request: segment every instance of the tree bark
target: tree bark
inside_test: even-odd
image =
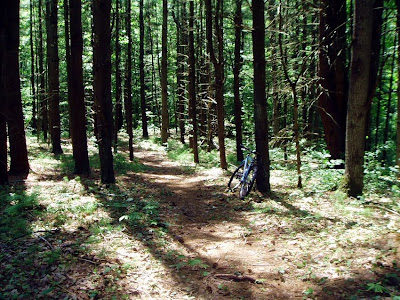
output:
[[[0,108],[0,185],[6,184],[8,181],[8,175],[7,156],[7,139],[6,120],[4,114],[1,110]],[[1,86],[0,88],[1,96],[2,94],[3,96]],[[0,98],[1,100],[3,104],[5,99],[1,99],[2,97]],[[1,50],[0,52],[0,57],[1,55]],[[1,64],[0,67],[1,69]]]
[[[30,44],[31,66],[31,73],[30,77],[32,96],[32,118],[30,124],[33,132],[34,134],[37,130],[37,111],[36,100],[35,77],[35,64],[34,47],[34,43],[33,38],[34,34],[33,29],[33,0],[30,0]]]
[[[73,155],[75,164],[74,173],[79,174],[89,174],[90,172],[87,143],[86,124],[86,116],[84,98],[83,73],[83,64],[82,60],[83,50],[82,25],[81,10],[81,0],[69,0],[70,20],[70,35],[71,43],[69,56],[67,50],[67,60],[68,62],[68,55],[70,60],[69,67],[67,62],[67,68],[69,72],[68,78],[69,96],[68,95],[69,107],[70,132],[73,148]]]
[[[122,100],[121,83],[121,75],[120,64],[121,48],[119,39],[120,39],[120,0],[116,0],[115,21],[115,99],[115,108],[114,131],[114,152],[117,153],[118,135],[118,131],[122,128],[123,124]]]
[[[346,13],[346,0],[322,0],[320,12],[320,39],[319,62],[319,70],[320,84],[323,90],[320,94],[318,101],[319,110],[324,129],[324,135],[326,143],[332,159],[344,159],[345,145],[346,115],[348,96],[348,85],[346,61],[346,37],[345,33]]]
[[[264,4],[264,0],[252,0],[253,14],[253,42],[254,72],[254,108],[255,130],[256,151],[258,152],[257,157],[257,173],[256,177],[257,187],[260,192],[270,192],[270,163],[269,156],[268,133],[268,121],[266,95],[265,88],[266,88],[265,73],[265,35]]]
[[[346,129],[346,156],[345,179],[345,187],[349,196],[357,196],[363,193],[363,169],[367,115],[369,108],[369,91],[371,60],[372,43],[373,21],[373,12],[374,0],[355,0],[354,23],[354,29],[353,36],[350,72],[350,82]]]
[[[110,45],[111,41],[110,22],[111,4],[111,0],[94,0],[93,6],[94,38],[93,60],[94,72],[94,93],[96,105],[98,121],[99,143],[99,151],[101,171],[101,182],[107,184],[115,183],[113,164],[112,144],[113,130],[112,102],[111,97],[111,49]]]
[[[168,5],[167,0],[163,0],[163,13],[162,36],[162,50],[161,73],[161,78],[162,100],[162,122],[161,135],[162,143],[167,143],[168,139],[169,120],[168,105],[168,89],[167,91],[168,86],[167,75],[168,77],[167,70],[167,38],[168,30],[167,32],[168,9]]]
[[[396,163],[399,169],[400,169],[400,80],[398,80],[397,83],[397,126],[396,130],[397,134],[396,145]],[[398,55],[397,66],[398,74],[398,78],[400,78],[400,29],[398,32],[397,30],[398,42],[397,49]],[[396,22],[397,26],[397,28],[400,28],[400,0],[396,0],[397,14]]]
[[[279,47],[281,55],[281,62],[284,75],[285,78],[289,84],[292,92],[293,104],[293,128],[295,140],[296,156],[296,165],[297,169],[298,179],[297,187],[302,189],[301,164],[301,155],[299,139],[298,112],[298,106],[297,83],[300,78],[304,72],[306,67],[305,61],[304,60],[302,68],[298,74],[295,79],[291,79],[289,73],[287,59],[287,55],[285,54],[287,49],[283,50],[282,31],[283,33],[283,20],[280,6],[279,13]],[[284,149],[284,154],[285,160],[287,159],[286,146],[285,144]],[[287,103],[285,103],[285,117],[287,113]]]
[[[126,58],[127,56],[126,63],[126,76],[125,87],[126,91],[125,104],[125,112],[127,131],[129,138],[128,146],[129,148],[129,157],[131,161],[134,159],[133,144],[133,131],[132,110],[132,106],[133,108],[132,101],[132,43],[131,20],[131,15],[132,11],[131,6],[131,0],[126,0],[126,29],[128,40]]]
[[[270,28],[271,33],[270,34],[271,54],[271,66],[272,88],[273,115],[272,126],[273,136],[278,138],[280,127],[280,117],[281,119],[280,111],[280,107],[277,78],[278,70],[277,66],[278,62],[276,58],[277,54],[276,47],[275,48],[276,42],[276,33],[277,23],[275,19],[276,17],[276,9],[270,8],[269,12]]]
[[[177,42],[176,47],[177,54],[176,69],[177,91],[177,121],[179,125],[180,139],[181,143],[185,145],[185,93],[186,89],[185,88],[184,73],[185,69],[184,58],[185,45],[187,44],[186,29],[186,6],[184,2],[180,7],[179,5],[180,1],[175,0],[178,5],[174,2],[174,7],[176,4],[176,9],[177,15],[173,14],[176,27],[177,36],[176,38]]]
[[[8,181],[8,173],[7,150],[7,134],[6,109],[5,80],[5,70],[3,66],[4,65],[6,40],[5,37],[6,36],[5,31],[7,22],[5,15],[4,16],[5,10],[2,9],[0,12],[0,185],[6,184]]]
[[[194,1],[190,1],[189,6],[189,10],[190,14],[189,19],[189,45],[188,49],[189,53],[189,70],[188,74],[189,84],[189,108],[191,112],[192,124],[192,142],[193,142],[192,146],[194,157],[194,162],[199,164],[198,145],[198,140],[197,142],[198,136],[198,131],[196,103],[196,93],[195,88],[196,78],[195,61],[194,38],[193,30],[194,28]]]
[[[143,138],[148,138],[148,130],[147,119],[146,110],[147,112],[146,104],[145,91],[146,87],[145,84],[144,61],[144,27],[143,4],[143,0],[139,0],[139,16],[140,38],[139,62],[140,76],[140,88],[141,108],[142,128],[143,134]]]
[[[382,57],[377,82],[377,87],[379,87],[379,94],[377,95],[376,104],[375,126],[375,138],[374,143],[375,149],[377,149],[379,142],[379,134],[380,122],[381,106],[383,90],[384,83],[383,78],[383,72],[387,59],[386,52],[385,47],[386,49],[386,35],[383,35],[382,40],[382,45],[380,57]],[[385,27],[384,31],[386,31],[386,26],[387,22],[385,22]]]
[[[9,175],[13,175],[27,177],[29,170],[29,166],[26,142],[25,133],[20,86],[19,67],[19,10],[20,6],[19,1],[6,1],[2,7],[0,15],[1,24],[0,31],[1,40],[5,42],[0,42],[1,52],[1,68],[2,94],[5,100],[2,104],[4,108],[5,116],[8,126],[8,131],[10,150],[10,166]],[[4,135],[1,141],[2,147],[1,153],[4,151]],[[1,127],[0,131],[4,132],[4,118]]]
[[[385,125],[383,135],[383,145],[385,146],[388,140],[389,132],[390,128],[389,124],[391,113],[392,99],[393,87],[394,73],[395,67],[395,51],[392,56],[391,69],[390,67],[391,73],[389,81],[389,89],[388,94],[387,107],[385,121]],[[383,147],[382,156],[382,166],[384,166],[386,162],[387,158],[387,148]],[[395,48],[397,45],[397,37],[395,37],[394,44]]]
[[[59,91],[59,67],[58,44],[58,35],[57,31],[58,27],[58,13],[57,0],[48,0],[46,4],[46,17],[47,39],[47,54],[48,76],[48,92],[49,114],[49,125],[52,148],[52,153],[57,154],[62,154],[63,152],[61,145],[61,134],[60,113],[59,104],[60,100]]]
[[[242,103],[240,93],[240,75],[242,60],[241,55],[242,47],[242,41],[241,41],[243,21],[242,8],[242,0],[236,0],[236,11],[234,20],[235,32],[234,69],[233,68],[234,80],[234,108],[235,116],[236,138],[236,146],[237,160],[241,162],[244,158],[243,153],[241,146],[243,142],[242,134]]]
[[[223,26],[222,22],[223,16],[223,0],[217,0],[216,7],[216,11],[214,16],[215,24],[216,41],[218,54],[218,59],[214,49],[213,33],[212,10],[211,0],[205,0],[206,12],[206,21],[207,39],[210,58],[214,66],[215,81],[214,85],[215,89],[215,97],[217,104],[217,116],[218,136],[220,160],[220,167],[223,169],[227,169],[227,164],[225,150],[225,141],[224,118],[225,113],[224,110],[224,67],[223,44]]]
[[[38,5],[39,17],[38,15],[39,21],[39,50],[38,48],[39,56],[39,99],[40,115],[38,125],[40,128],[37,130],[39,135],[41,130],[43,133],[44,140],[47,140],[48,130],[48,107],[47,109],[48,103],[47,98],[45,94],[45,81],[44,58],[43,42],[42,9],[42,0],[39,0]]]

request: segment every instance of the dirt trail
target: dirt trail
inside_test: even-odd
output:
[[[279,228],[266,231],[264,227],[267,223],[258,218],[257,214],[246,212],[250,207],[250,203],[239,200],[236,195],[226,192],[226,184],[228,177],[219,169],[215,169],[189,174],[177,163],[169,160],[158,152],[146,151],[140,151],[135,154],[144,165],[148,166],[151,170],[139,175],[149,187],[159,191],[162,196],[163,206],[163,216],[171,225],[171,234],[179,243],[184,252],[190,257],[199,258],[209,266],[206,276],[198,278],[195,286],[197,297],[207,299],[267,299],[291,299],[304,296],[302,282],[299,287],[297,282],[287,281],[279,270],[287,270],[287,264],[283,258],[286,247],[281,248],[277,239],[279,235]],[[183,274],[187,273],[183,270],[179,270]],[[252,283],[252,278],[258,281]]]
[[[92,175],[78,179],[67,170],[61,168],[60,161],[52,159],[35,162],[33,166],[38,172],[31,174],[25,184],[27,192],[33,192],[39,184],[42,189],[39,199],[44,219],[38,218],[32,226],[39,229],[57,228],[56,232],[49,233],[44,240],[36,236],[19,242],[16,249],[25,257],[24,249],[31,245],[39,245],[41,250],[30,267],[35,276],[29,279],[38,291],[48,291],[53,281],[59,283],[48,296],[53,298],[90,299],[160,299],[165,300],[200,299],[347,299],[353,295],[367,298],[372,292],[365,290],[368,283],[384,283],[395,291],[400,285],[392,278],[400,278],[400,270],[392,261],[400,261],[400,235],[396,230],[400,227],[399,219],[386,212],[368,210],[349,199],[339,199],[333,192],[317,193],[305,189],[297,190],[289,171],[271,170],[271,183],[274,193],[272,198],[262,197],[253,191],[243,202],[234,194],[225,191],[229,175],[218,168],[207,169],[188,167],[167,158],[165,150],[144,141],[134,153],[138,161],[135,165],[125,159],[126,153],[122,153],[118,162],[126,164],[117,175],[117,185],[108,187],[102,186],[99,181],[99,170],[94,169]],[[40,259],[56,250],[62,263]],[[6,263],[12,265],[13,257],[9,254]]]

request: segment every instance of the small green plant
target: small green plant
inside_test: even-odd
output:
[[[366,291],[371,291],[375,293],[387,293],[388,291],[388,289],[384,286],[383,286],[381,282],[378,282],[374,283],[368,283],[367,286]]]
[[[203,269],[207,269],[208,267],[208,265],[204,263],[201,259],[191,259],[188,261],[188,265],[193,267],[193,268],[197,267]]]
[[[307,298],[312,296],[314,292],[314,289],[310,288],[308,288],[302,292],[304,293],[302,294],[305,294],[305,297],[303,298]]]

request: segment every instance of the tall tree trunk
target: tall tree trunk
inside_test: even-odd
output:
[[[391,70],[390,68],[391,72],[389,83],[389,89],[388,93],[389,93],[388,97],[386,114],[384,131],[383,134],[383,145],[385,146],[385,145],[388,140],[389,132],[390,128],[389,123],[391,114],[392,98],[393,88],[393,84],[395,65],[395,60],[396,54],[394,50],[392,57]],[[382,158],[382,165],[384,166],[386,162],[387,158],[387,148],[383,147]],[[397,44],[397,37],[395,37],[394,44],[395,47]]]
[[[295,79],[291,79],[288,68],[286,50],[288,49],[283,50],[282,31],[283,33],[283,20],[281,10],[281,6],[279,9],[279,46],[281,57],[281,62],[284,75],[291,88],[293,101],[293,129],[295,138],[296,154],[296,165],[297,169],[298,179],[297,187],[302,189],[301,164],[301,155],[299,139],[298,112],[298,106],[297,83],[299,79],[307,68],[304,60],[302,68],[298,74]],[[286,150],[286,145],[284,149],[285,155],[285,161],[287,157]],[[285,116],[287,113],[287,107],[285,107]],[[284,104],[287,105],[287,103]]]
[[[162,36],[162,51],[161,74],[161,78],[162,100],[162,122],[161,135],[162,143],[166,143],[168,139],[169,120],[168,105],[168,95],[167,84],[168,86],[167,78],[168,74],[167,73],[167,36],[168,32],[167,31],[168,9],[167,4],[168,6],[167,0],[163,0],[163,13]]]
[[[269,8],[269,16],[271,31],[270,35],[271,53],[271,69],[272,85],[271,89],[272,89],[273,114],[272,127],[273,131],[273,135],[275,138],[278,137],[280,128],[280,119],[281,117],[280,112],[280,108],[277,77],[278,70],[277,66],[278,62],[276,58],[276,46],[275,48],[276,40],[276,33],[277,23],[275,19],[276,17],[276,9],[274,9],[274,5],[272,4],[273,8]]]
[[[396,163],[400,170],[400,80],[398,80],[397,83],[397,126],[396,131],[397,135],[396,146]],[[400,30],[397,31],[398,41],[399,41],[397,47],[398,58],[397,62],[398,78],[400,78]],[[396,22],[397,28],[400,28],[400,0],[396,0],[397,12],[397,17]]]
[[[184,53],[185,49],[184,45],[188,44],[187,43],[186,32],[186,13],[183,9],[187,10],[184,2],[180,7],[179,5],[180,1],[174,1],[174,8],[176,4],[176,14],[174,13],[173,15],[176,26],[177,37],[176,38],[176,48],[177,54],[176,69],[177,91],[177,121],[179,125],[180,140],[183,145],[185,142],[185,92],[184,72],[185,68],[184,61]]]
[[[65,46],[66,60],[67,82],[67,100],[69,105],[71,102],[70,98],[71,82],[71,75],[72,77],[71,68],[71,59],[70,38],[70,28],[69,23],[70,25],[69,17],[70,13],[69,6],[69,0],[65,1],[63,1],[64,15],[64,28]],[[69,124],[68,128],[68,132],[70,139],[71,137],[71,127]],[[69,113],[69,122],[71,118],[70,114]]]
[[[215,24],[216,41],[218,54],[218,59],[214,49],[213,33],[212,10],[211,0],[205,0],[206,12],[206,24],[208,48],[211,60],[214,66],[215,82],[215,97],[217,104],[217,114],[218,134],[220,161],[220,167],[223,169],[227,169],[227,164],[225,150],[224,113],[224,80],[225,82],[224,73],[223,39],[223,26],[222,22],[223,16],[223,0],[217,0],[216,7],[216,11],[214,16]]]
[[[7,119],[6,110],[6,100],[7,102],[5,91],[5,71],[4,67],[5,53],[6,38],[5,31],[7,23],[5,14],[5,10],[2,9],[0,12],[0,185],[6,184],[8,181],[8,173],[7,150],[7,126],[6,117]]]
[[[1,51],[1,68],[2,94],[5,100],[2,104],[6,115],[5,118],[8,124],[8,130],[10,150],[10,156],[11,160],[10,165],[9,175],[13,175],[25,177],[29,174],[29,166],[26,142],[25,133],[20,86],[19,67],[19,10],[20,6],[19,1],[6,1],[2,6],[0,14],[0,34],[2,42],[0,43]],[[4,151],[4,136],[1,141],[2,144],[2,151]],[[4,133],[4,122],[0,130]]]
[[[115,183],[113,164],[112,144],[113,130],[112,102],[111,97],[111,37],[110,26],[111,0],[95,0],[93,4],[94,40],[93,58],[94,74],[94,92],[97,111],[98,125],[98,130],[100,138],[99,143],[99,151],[101,171],[101,182],[107,184]]]
[[[48,126],[48,120],[47,97],[45,94],[45,79],[44,60],[43,37],[42,6],[43,8],[42,1],[43,0],[39,0],[38,4],[39,14],[39,50],[38,48],[39,56],[39,88],[40,88],[39,92],[40,112],[40,116],[38,124],[39,127],[38,134],[42,131],[44,136],[44,139],[47,140]]]
[[[31,65],[31,73],[30,78],[32,94],[32,117],[31,122],[30,124],[34,133],[36,132],[37,128],[37,111],[36,100],[35,77],[35,61],[34,46],[33,35],[34,37],[33,26],[33,6],[34,8],[33,1],[35,0],[30,0],[30,43]]]
[[[2,106],[0,109],[0,185],[2,185],[8,182],[8,176],[7,155],[7,139],[6,120],[4,114],[4,112],[2,112]],[[0,94],[3,95],[1,86],[0,89]],[[1,100],[3,104],[5,99],[1,99],[2,97],[0,98]],[[0,58],[1,56],[1,49],[0,51]],[[1,69],[1,64],[0,67]],[[1,77],[0,80],[1,82]]]
[[[235,53],[233,74],[234,72],[234,108],[235,116],[236,138],[236,146],[237,160],[241,162],[244,158],[243,153],[241,146],[243,142],[242,137],[242,117],[241,119],[242,111],[242,103],[240,93],[240,74],[242,61],[241,57],[242,43],[241,39],[242,33],[243,20],[242,11],[242,0],[236,0],[236,11],[234,20],[235,32],[235,48],[234,53]]]
[[[75,164],[74,173],[79,174],[86,174],[90,173],[87,143],[86,124],[86,116],[84,98],[83,71],[83,64],[82,60],[83,50],[82,25],[81,10],[82,5],[81,0],[69,0],[70,39],[71,45],[67,47],[67,58],[68,82],[68,91],[70,132],[72,143],[74,160]],[[70,50],[68,55],[68,49]]]
[[[265,73],[265,31],[264,8],[264,0],[252,0],[253,14],[253,46],[254,68],[254,108],[255,130],[255,136],[257,155],[257,173],[256,177],[257,187],[260,192],[270,192],[270,163],[269,156],[268,133],[268,121],[266,95],[265,88],[266,88]]]
[[[348,91],[346,59],[346,38],[345,34],[346,12],[346,0],[322,0],[320,12],[320,37],[319,64],[319,70],[320,84],[323,90],[320,94],[318,101],[319,110],[324,129],[326,143],[332,159],[344,158],[345,146],[346,114],[348,95]]]
[[[121,75],[120,64],[121,48],[119,40],[120,26],[120,0],[116,0],[115,23],[115,98],[116,96],[114,127],[114,152],[117,153],[118,135],[118,131],[122,128],[123,124],[122,102],[121,89]]]
[[[373,26],[373,11],[375,0],[355,0],[354,21],[354,29],[353,36],[350,72],[350,82],[346,129],[346,156],[345,179],[345,187],[349,196],[356,196],[361,194],[363,190],[363,167],[364,157],[367,114],[369,109],[369,89],[370,77],[372,44]]]
[[[144,27],[143,4],[143,0],[139,0],[139,16],[140,38],[139,62],[140,76],[140,86],[141,108],[142,128],[143,134],[143,138],[148,138],[148,132],[147,117],[146,113],[147,109],[146,107],[146,103],[145,88],[146,90],[145,81],[144,58]]]
[[[47,50],[48,80],[48,92],[49,114],[49,125],[52,148],[52,153],[57,154],[62,154],[63,152],[61,146],[61,134],[60,113],[59,104],[60,100],[59,91],[59,67],[58,44],[58,35],[57,31],[58,27],[58,13],[57,0],[47,0],[46,5],[46,17],[47,39]]]
[[[190,1],[189,6],[189,10],[190,14],[189,19],[189,45],[188,49],[189,53],[189,70],[188,74],[189,84],[189,109],[191,110],[192,126],[192,142],[193,142],[192,146],[194,157],[194,162],[199,164],[198,145],[198,132],[196,104],[196,94],[195,87],[196,79],[195,60],[194,37],[194,1]]]
[[[377,104],[376,108],[375,125],[375,149],[378,147],[379,139],[380,115],[381,113],[381,105],[383,90],[384,83],[383,80],[383,71],[387,60],[385,46],[386,48],[386,35],[383,35],[382,40],[382,45],[380,57],[382,57],[381,62],[380,68],[377,81],[378,81],[377,87],[379,87],[379,93],[377,96],[376,104]],[[386,30],[386,26],[387,22],[385,22],[385,26],[384,33]]]
[[[128,146],[129,148],[129,157],[131,161],[134,159],[133,144],[133,138],[132,105],[132,45],[131,19],[132,8],[131,10],[131,0],[126,0],[126,29],[128,40],[126,58],[126,76],[125,87],[126,91],[125,104],[125,112],[127,131],[129,138]]]

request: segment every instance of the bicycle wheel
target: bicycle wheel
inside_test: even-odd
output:
[[[231,176],[231,177],[228,184],[228,188],[233,192],[240,186],[241,182],[242,174],[243,176],[244,163],[243,163],[238,167],[236,169]]]
[[[249,171],[241,187],[239,194],[241,200],[243,200],[250,192],[253,187],[255,181],[257,170],[257,166],[253,165],[254,166],[251,166]]]

